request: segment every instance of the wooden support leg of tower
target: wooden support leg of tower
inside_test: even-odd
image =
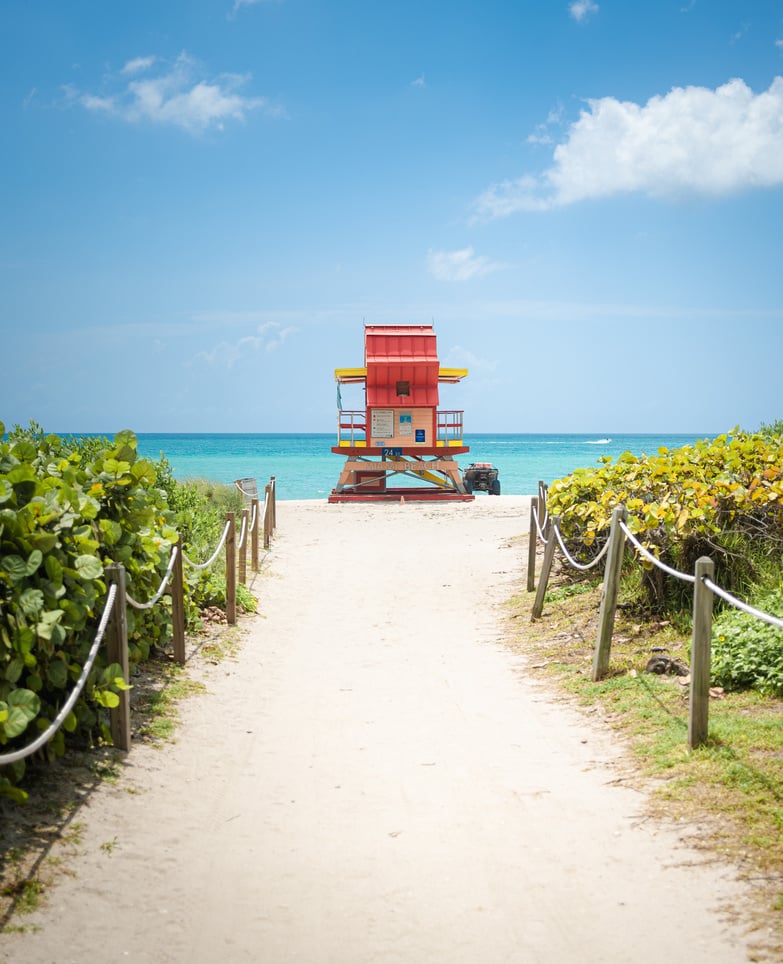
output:
[[[355,481],[355,473],[354,469],[356,464],[351,459],[347,459],[340,475],[335,491],[340,492],[344,491],[345,488],[353,486]]]
[[[466,490],[462,481],[457,463],[450,456],[444,456],[441,461],[443,464],[441,470],[451,482],[455,490],[461,494],[465,494]]]

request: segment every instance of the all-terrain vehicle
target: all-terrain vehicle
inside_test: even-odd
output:
[[[491,462],[473,462],[463,470],[463,483],[467,494],[476,491],[485,491],[491,495],[500,495],[501,490],[498,470]]]

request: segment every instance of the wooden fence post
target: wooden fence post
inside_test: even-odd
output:
[[[251,518],[256,521],[253,527],[251,549],[251,566],[254,572],[259,572],[259,539],[258,535],[260,526],[259,509],[259,502],[257,496],[251,500]]]
[[[225,544],[226,576],[226,612],[227,622],[232,625],[236,623],[236,547],[235,512],[226,512],[226,521],[230,523]]]
[[[536,619],[540,617],[543,610],[544,600],[553,559],[556,540],[556,536],[554,531],[554,527],[559,525],[559,516],[550,518],[550,524],[547,529],[548,533],[548,540],[546,543],[541,572],[539,576],[538,588],[532,611],[532,619]]]
[[[276,529],[276,480],[275,476],[270,476],[271,496],[271,524],[270,535],[273,535]]]
[[[242,509],[240,532],[244,531],[244,535],[242,541],[239,551],[239,571],[238,580],[240,584],[246,585],[247,581],[247,547],[250,536],[249,529],[249,514],[248,509]]]
[[[263,545],[264,549],[269,549],[270,545],[272,527],[273,501],[273,497],[272,493],[273,489],[272,482],[266,484],[265,493],[264,513],[263,524]]]
[[[625,522],[627,516],[625,505],[613,508],[610,532],[610,543],[607,555],[599,614],[599,623],[591,677],[594,682],[603,678],[608,672],[610,659],[611,645],[625,545],[625,537],[619,522]]]
[[[708,557],[701,557],[696,561],[693,608],[693,618],[688,743],[689,750],[696,748],[706,743],[708,735],[709,693],[711,658],[712,615],[714,598],[712,591],[703,582],[704,576],[712,580],[714,573],[714,561]]]
[[[538,535],[536,519],[538,508],[538,498],[534,495],[531,499],[530,514],[529,537],[527,568],[527,592],[533,592],[535,588],[535,564]]]
[[[184,601],[183,550],[181,538],[177,545],[177,553],[174,562],[170,592],[172,609],[172,639],[174,660],[180,665],[185,665],[185,624]]]
[[[125,568],[119,564],[111,564],[106,567],[107,582],[117,587],[110,620],[107,629],[107,652],[109,663],[119,663],[124,681],[129,685],[129,673]],[[114,746],[123,751],[130,751],[131,741],[130,714],[130,697],[128,689],[119,693],[119,705],[110,711],[110,730]]]

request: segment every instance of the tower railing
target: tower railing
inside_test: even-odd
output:
[[[364,447],[368,445],[367,426],[367,413],[363,410],[343,410],[338,413],[338,445],[345,447]],[[436,412],[437,420],[437,442],[447,445],[461,442],[463,438],[463,426],[464,410],[444,410]]]
[[[463,424],[464,410],[445,410],[437,412],[437,437],[438,441],[448,443],[461,441],[463,438]]]
[[[367,445],[367,411],[357,411],[343,410],[338,413],[338,445],[346,446]]]

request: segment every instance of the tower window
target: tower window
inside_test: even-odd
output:
[[[410,385],[408,380],[398,380],[396,383],[396,392],[397,396],[410,396]]]

